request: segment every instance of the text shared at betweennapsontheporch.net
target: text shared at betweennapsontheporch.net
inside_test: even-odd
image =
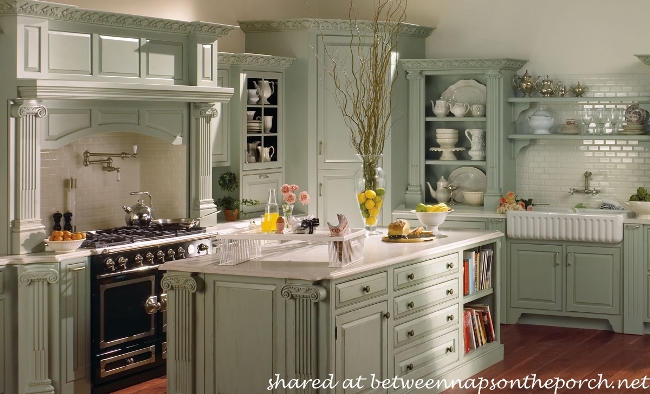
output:
[[[487,379],[480,377],[465,379],[448,380],[442,379],[406,379],[399,377],[387,379],[382,379],[373,374],[340,380],[335,380],[333,374],[324,379],[283,379],[277,373],[274,378],[270,379],[267,390],[284,389],[309,389],[334,390],[338,388],[347,389],[381,389],[408,390],[412,389],[441,391],[448,389],[463,389],[478,393],[495,392],[507,392],[514,390],[521,392],[543,389],[553,393],[561,391],[604,392],[608,390],[614,393],[624,390],[639,390],[639,392],[648,392],[650,388],[650,377],[646,376],[624,379],[608,379],[601,374],[597,374],[592,377],[586,377],[578,379],[554,377],[550,378],[538,378],[536,374],[527,375],[521,378],[511,379]]]

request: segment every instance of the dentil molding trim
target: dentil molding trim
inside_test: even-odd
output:
[[[503,59],[404,59],[400,60],[402,66],[406,71],[433,70],[447,70],[470,69],[504,69],[517,70],[524,66],[527,60],[505,58]]]
[[[54,20],[100,25],[115,27],[141,29],[174,33],[199,35],[217,38],[228,34],[236,27],[227,25],[195,21],[191,22],[156,18],[84,9],[68,5],[36,1],[16,0],[0,2],[0,15],[14,15],[38,17]]]
[[[357,21],[356,26],[351,26],[350,20],[328,19],[306,19],[269,20],[249,21],[237,21],[244,33],[253,32],[275,31],[290,30],[304,30],[308,29],[327,30],[349,30],[353,27],[356,31],[357,26],[362,31],[373,32],[372,21]],[[400,27],[400,34],[426,38],[433,32],[434,28],[422,26],[406,23],[402,23]]]
[[[265,55],[242,53],[236,53],[218,52],[218,63],[226,65],[243,65],[258,66],[275,67],[286,68],[290,66],[295,59],[294,58]]]

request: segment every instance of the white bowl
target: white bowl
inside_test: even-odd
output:
[[[46,238],[45,242],[47,246],[56,252],[71,252],[79,248],[83,242],[83,239],[79,240],[61,241],[51,241]]]
[[[634,201],[628,201],[624,203],[628,205],[631,210],[636,213],[636,219],[650,219],[650,202]]]
[[[436,129],[436,135],[439,136],[437,135],[443,136],[458,135],[458,130],[456,129]]]
[[[443,138],[439,137],[435,139],[437,143],[438,143],[441,148],[454,148],[457,142],[458,142],[458,138],[457,137],[451,138]]]
[[[427,231],[432,231],[434,235],[440,235],[438,228],[446,219],[447,215],[454,211],[452,210],[444,212],[417,212],[413,210],[410,212],[415,213],[420,223],[425,226]]]
[[[483,205],[484,199],[484,192],[482,191],[462,191],[463,196],[466,203],[472,205]]]

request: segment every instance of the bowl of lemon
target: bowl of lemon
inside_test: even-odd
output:
[[[85,239],[87,235],[83,232],[74,232],[66,231],[54,230],[50,235],[45,241],[46,246],[48,246],[52,251],[57,252],[70,252],[74,251],[80,247]]]
[[[443,203],[432,205],[428,205],[421,203],[417,205],[415,210],[410,212],[415,213],[420,223],[425,227],[427,231],[432,231],[434,235],[440,235],[440,232],[438,228],[446,219],[447,215],[453,211],[453,209]]]

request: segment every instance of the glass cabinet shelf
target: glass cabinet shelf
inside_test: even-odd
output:
[[[638,135],[631,135],[607,134],[603,135],[587,134],[566,135],[554,134],[512,134],[507,136],[507,138],[511,144],[511,158],[515,158],[521,149],[529,145],[533,140],[556,140],[560,141],[565,140],[613,140],[638,141],[640,146],[650,149],[650,135],[646,134]]]

